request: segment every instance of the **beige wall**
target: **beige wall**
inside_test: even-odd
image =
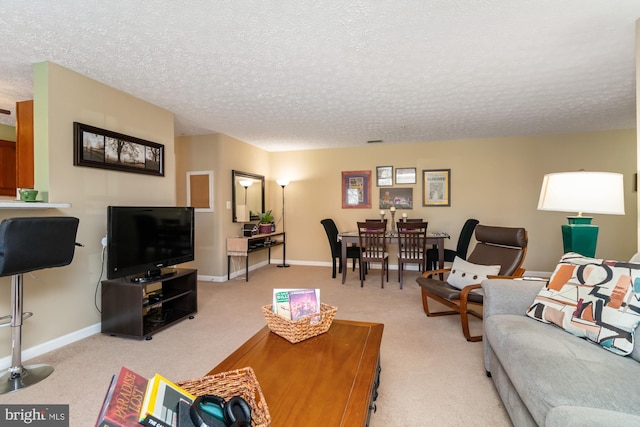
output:
[[[11,141],[16,141],[16,130],[14,126],[4,125],[5,124],[0,124],[0,140]]]
[[[332,217],[341,230],[353,230],[357,220],[379,216],[379,187],[375,186],[375,166],[416,167],[418,176],[416,185],[401,186],[413,188],[414,206],[408,216],[426,218],[432,231],[447,231],[453,236],[446,246],[454,249],[460,229],[467,218],[475,217],[484,224],[527,227],[531,243],[524,267],[533,272],[551,272],[562,254],[562,243],[560,227],[571,213],[536,211],[543,175],[550,172],[584,170],[621,172],[625,176],[626,216],[595,215],[593,222],[601,228],[596,256],[614,259],[628,259],[636,252],[637,240],[635,233],[637,222],[637,193],[632,190],[633,175],[636,171],[636,130],[615,131],[527,137],[427,142],[411,144],[385,144],[352,148],[266,153],[247,144],[222,135],[177,138],[178,159],[183,158],[178,168],[178,179],[182,180],[187,170],[205,170],[207,164],[215,165],[215,188],[216,212],[212,214],[202,213],[198,218],[207,217],[212,225],[205,230],[212,235],[203,236],[198,232],[198,256],[195,263],[201,274],[221,280],[226,276],[225,238],[239,233],[239,225],[231,222],[231,212],[225,209],[225,202],[231,199],[230,172],[233,168],[266,176],[266,209],[272,209],[277,219],[281,216],[282,192],[274,180],[288,176],[292,181],[285,189],[288,242],[287,261],[291,263],[327,265],[330,261],[329,249],[320,219]],[[372,209],[341,209],[341,171],[370,170],[372,174]],[[451,207],[422,207],[422,169],[451,169]],[[264,251],[251,255],[250,265],[264,262]],[[275,248],[272,255],[276,262],[281,258],[281,248]],[[232,266],[232,272],[244,267],[242,263]],[[185,183],[178,183],[178,193],[184,191]]]
[[[51,202],[72,202],[70,209],[24,210],[0,210],[0,217],[70,215],[80,218],[77,240],[86,246],[77,248],[73,262],[65,267],[39,271],[25,275],[25,310],[34,311],[34,316],[24,323],[22,347],[26,349],[100,323],[100,315],[94,304],[94,296],[101,272],[101,239],[106,233],[106,206],[111,205],[175,205],[176,184],[174,150],[173,114],[169,112],[52,63],[41,63],[34,67],[35,148],[36,152],[36,188],[48,190]],[[73,166],[73,121],[79,122],[165,144],[165,177],[159,177]],[[10,313],[10,278],[0,278],[0,311],[2,315]],[[1,328],[0,333],[0,357],[11,354],[10,328]],[[99,294],[96,303],[100,306]]]
[[[198,268],[198,275],[203,279],[221,280],[227,273],[226,238],[239,235],[241,224],[232,222],[232,211],[225,206],[232,201],[232,189],[231,170],[237,170],[260,174],[269,179],[269,153],[227,135],[215,134],[216,135],[184,136],[176,138],[176,159],[178,203],[186,203],[186,172],[193,171],[214,170],[214,212],[196,212],[197,233],[196,238],[196,261],[190,264]],[[264,261],[264,254],[258,253],[251,256],[251,263],[255,264]],[[270,192],[266,189],[266,198]],[[234,258],[234,265],[238,265]]]
[[[379,188],[372,184],[372,209],[341,209],[341,170],[371,170],[375,182],[375,166],[417,167],[419,181],[412,187],[414,196],[414,209],[408,213],[410,217],[421,217],[427,220],[431,231],[449,231],[453,236],[447,247],[455,247],[459,231],[467,217],[475,217],[484,224],[527,227],[531,239],[525,268],[537,271],[551,271],[562,254],[561,227],[569,213],[536,211],[543,174],[550,172],[584,170],[621,172],[625,176],[626,216],[595,215],[593,222],[601,227],[597,256],[627,260],[637,250],[635,233],[637,218],[636,193],[632,191],[632,177],[636,170],[636,130],[513,138],[432,142],[397,145],[378,145],[354,148],[271,153],[271,170],[274,175],[288,176],[293,180],[286,190],[286,211],[288,242],[287,260],[291,262],[330,261],[328,245],[320,220],[327,217],[334,218],[340,230],[354,230],[356,221],[378,216]],[[422,169],[451,169],[451,207],[422,207]],[[280,197],[270,197],[268,207],[280,212]]]

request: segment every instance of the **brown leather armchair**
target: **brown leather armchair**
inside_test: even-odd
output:
[[[470,263],[484,265],[500,265],[499,274],[490,278],[508,278],[521,277],[524,273],[522,266],[525,258],[528,244],[528,238],[527,231],[523,228],[498,227],[494,226],[478,225],[475,230],[476,246],[466,260]],[[467,341],[482,341],[482,336],[471,336],[469,330],[468,315],[470,314],[482,319],[482,314],[469,309],[469,305],[481,306],[483,302],[483,297],[480,283],[474,283],[459,289],[451,285],[445,280],[439,280],[439,274],[451,272],[451,267],[446,269],[432,270],[426,272],[416,280],[421,288],[423,308],[427,316],[435,316],[460,314],[463,333]],[[429,298],[434,300],[450,308],[449,311],[434,312],[430,311],[428,303]]]

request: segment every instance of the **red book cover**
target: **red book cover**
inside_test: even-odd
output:
[[[114,376],[108,390],[99,416],[95,427],[133,427],[140,426],[138,419],[147,386],[148,380],[125,367],[122,367],[118,375]]]

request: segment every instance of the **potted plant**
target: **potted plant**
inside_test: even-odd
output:
[[[272,209],[265,212],[258,214],[259,219],[259,223],[260,234],[267,234],[275,231],[274,218],[272,214]]]

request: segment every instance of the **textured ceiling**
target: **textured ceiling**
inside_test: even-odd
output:
[[[0,109],[15,110],[15,102],[32,98],[32,63],[51,61],[174,112],[176,135],[223,133],[271,151],[364,145],[369,139],[391,143],[635,128],[635,22],[640,16],[640,0],[268,0],[231,1],[211,0],[115,0],[3,0],[0,9]],[[13,116],[0,116],[0,123],[14,124]]]

